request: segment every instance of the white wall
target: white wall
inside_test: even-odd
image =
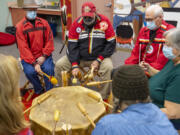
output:
[[[17,1],[15,0],[0,0],[0,32],[4,32],[6,27],[6,22],[7,24],[7,26],[12,26],[11,14],[10,13],[8,7],[8,2],[13,1]],[[8,17],[8,12],[9,14],[9,20]]]

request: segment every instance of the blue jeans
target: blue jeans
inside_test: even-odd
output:
[[[21,61],[24,71],[24,72],[29,81],[31,82],[34,88],[36,94],[40,94],[44,91],[43,87],[42,87],[39,79],[38,74],[35,70],[33,65],[25,62],[24,60]],[[41,70],[47,74],[51,76],[54,76],[54,65],[53,61],[52,56],[49,56],[41,66]],[[44,76],[45,86],[46,90],[48,90],[52,88],[53,88],[53,86],[48,78]]]

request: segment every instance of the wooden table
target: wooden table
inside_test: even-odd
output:
[[[8,2],[8,6],[11,14],[12,19],[12,23],[14,26],[25,16],[25,12],[22,8],[18,7],[16,2]],[[37,14],[53,15],[61,16],[61,10],[59,9],[52,9],[42,8],[38,8],[37,10]]]

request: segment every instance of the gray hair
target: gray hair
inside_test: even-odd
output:
[[[165,32],[164,34],[165,38],[168,34],[168,40],[171,44],[172,46],[179,50],[180,50],[180,28],[175,28],[171,29]]]
[[[148,7],[147,6],[146,12],[153,11],[154,11],[154,17],[156,17],[160,15],[163,15],[163,11],[162,7],[156,4],[154,4],[152,5]]]

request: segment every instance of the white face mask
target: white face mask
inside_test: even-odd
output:
[[[147,21],[146,24],[147,28],[151,30],[155,30],[153,29],[157,28],[157,26],[154,21]]]
[[[26,15],[27,19],[32,20],[34,20],[36,18],[37,14],[37,12],[35,11],[27,11]]]
[[[163,53],[166,58],[170,59],[174,59],[176,57],[173,53],[172,51],[172,47],[169,47],[165,45],[163,47]]]

